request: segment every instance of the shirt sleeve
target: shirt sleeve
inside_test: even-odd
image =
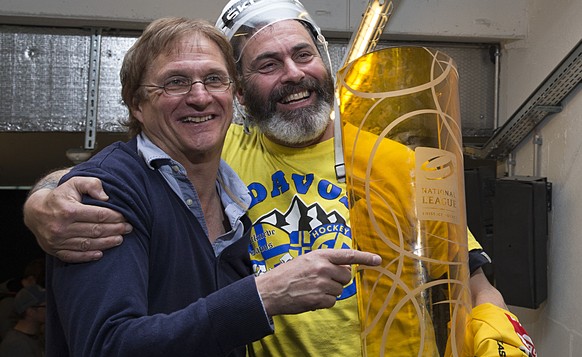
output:
[[[471,274],[475,272],[479,268],[486,264],[491,263],[491,259],[488,255],[482,248],[482,247],[468,228],[467,230],[468,239],[469,259],[469,265]]]
[[[476,250],[471,250],[469,253],[469,261],[470,273],[472,274],[479,268],[485,265],[486,264],[491,263],[491,259],[490,258],[483,250],[479,249],[474,249]]]

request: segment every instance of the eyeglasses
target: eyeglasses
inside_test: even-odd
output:
[[[186,77],[172,77],[166,80],[163,85],[153,85],[143,84],[139,86],[163,89],[166,94],[172,96],[184,95],[190,92],[193,85],[200,82],[208,92],[224,92],[228,90],[233,82],[230,78],[216,75],[206,77],[202,80],[198,80],[194,81]]]

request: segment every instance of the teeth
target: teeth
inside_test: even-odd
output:
[[[286,104],[292,101],[299,100],[305,98],[309,96],[309,92],[307,90],[298,93],[292,94],[284,98],[283,98],[282,102]]]
[[[188,117],[182,120],[182,122],[186,122],[199,123],[207,121],[211,119],[212,119],[212,115],[207,115],[209,116],[199,117]]]

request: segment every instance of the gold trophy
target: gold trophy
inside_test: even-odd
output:
[[[360,266],[356,274],[358,303],[362,332],[363,356],[463,356],[463,344],[471,307],[464,191],[462,149],[458,89],[458,76],[453,59],[438,50],[422,47],[397,47],[370,52],[346,64],[337,74],[339,106],[353,242],[356,249],[378,253],[384,259],[380,267]]]

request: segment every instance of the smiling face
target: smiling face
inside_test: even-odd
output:
[[[220,156],[225,135],[232,118],[233,106],[233,86],[224,92],[208,92],[202,83],[195,83],[188,94],[173,96],[168,95],[162,88],[145,87],[149,94],[132,108],[132,114],[141,122],[143,132],[158,146],[173,158],[180,162],[200,162],[210,160],[217,160]],[[204,80],[214,76],[229,77],[224,56],[217,44],[206,37],[199,35],[184,35],[176,41],[170,52],[163,52],[154,59],[147,68],[143,80],[144,84],[162,85],[177,76],[189,78],[193,81]]]
[[[311,36],[303,25],[295,20],[286,20],[267,26],[250,39],[245,47],[241,57],[242,71],[242,96],[240,100],[250,114],[251,123],[256,124],[263,133],[272,140],[281,144],[295,147],[306,146],[331,137],[332,128],[329,115],[333,101],[333,84],[330,73],[326,68]]]

